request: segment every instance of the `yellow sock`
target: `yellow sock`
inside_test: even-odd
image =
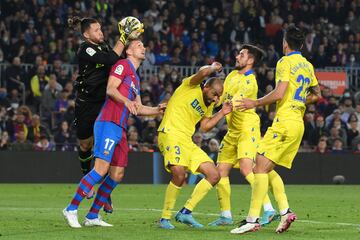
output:
[[[289,206],[287,198],[285,191],[284,184],[281,178],[276,171],[273,170],[268,174],[269,178],[269,182],[273,190],[274,197],[278,204],[280,213],[286,212],[288,210]]]
[[[248,181],[252,188],[253,188],[254,180],[254,173],[252,172],[250,173],[244,178]],[[263,205],[270,204],[271,206],[271,202],[269,197],[267,193],[263,201]]]
[[[254,184],[253,182],[251,201],[249,213],[248,212],[248,217],[252,218],[254,222],[260,215],[261,209],[261,207],[265,196],[268,191],[268,184],[269,186],[268,179],[268,174],[254,174]]]
[[[230,184],[229,177],[222,177],[218,183],[216,187],[218,199],[221,211],[230,211],[231,209],[231,200],[230,202],[231,189]]]
[[[175,205],[176,201],[181,189],[181,187],[179,187],[174,184],[170,181],[166,190],[165,196],[163,209],[162,214],[162,218],[166,219],[170,219],[172,214],[171,212],[173,209]]]
[[[186,208],[191,211],[193,211],[193,210],[196,206],[203,198],[213,187],[208,181],[204,178],[197,184],[193,191],[191,196],[188,200],[184,206]]]

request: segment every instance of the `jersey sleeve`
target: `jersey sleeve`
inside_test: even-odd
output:
[[[186,78],[184,78],[181,85],[186,86],[192,86],[190,84],[190,80],[191,80],[194,75],[195,77],[195,74],[192,75]]]
[[[276,75],[275,79],[277,85],[280,81],[284,82],[284,81],[288,82],[290,79],[290,65],[288,61],[283,57],[277,62],[276,69]]]
[[[101,64],[108,65],[112,65],[116,63],[119,59],[119,57],[111,48],[108,52],[97,49],[93,46],[89,45],[85,45],[79,52],[79,58],[81,58],[91,62]]]
[[[121,59],[113,65],[110,71],[110,73],[109,75],[119,79],[122,81],[124,80],[127,74],[129,66],[128,65],[127,61],[123,59]]]

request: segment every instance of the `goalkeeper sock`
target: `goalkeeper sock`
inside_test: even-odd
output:
[[[86,175],[82,178],[77,189],[76,193],[73,198],[66,210],[68,211],[77,210],[79,205],[84,198],[90,191],[92,187],[102,179],[102,176],[93,169],[92,171],[91,171]]]
[[[93,203],[86,217],[86,218],[91,219],[99,218],[98,217],[98,213],[101,208],[106,202],[114,188],[118,185],[118,183],[112,179],[111,179],[109,175],[108,175],[102,183],[99,188]]]
[[[81,170],[83,174],[84,175],[88,174],[91,170],[91,162],[93,158],[92,152],[93,151],[89,150],[85,152],[80,149],[78,153],[78,158],[80,161]]]

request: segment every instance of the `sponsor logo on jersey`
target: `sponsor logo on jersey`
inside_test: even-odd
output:
[[[191,104],[192,108],[193,108],[201,115],[199,116],[204,116],[205,114],[204,109],[203,111],[198,100],[196,99],[195,98]]]

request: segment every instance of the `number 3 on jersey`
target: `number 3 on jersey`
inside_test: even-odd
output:
[[[300,85],[296,90],[294,97],[295,100],[304,102],[305,104],[306,100],[306,92],[310,83],[310,79],[309,78],[305,78],[303,75],[299,75],[297,78],[296,82],[299,83],[300,83]]]

